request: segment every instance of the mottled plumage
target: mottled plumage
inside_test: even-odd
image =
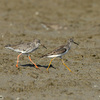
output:
[[[5,48],[7,48],[20,53],[17,57],[17,62],[16,67],[18,67],[19,57],[21,54],[27,54],[30,60],[35,66],[37,68],[39,67],[33,62],[28,54],[34,51],[38,48],[39,45],[41,45],[46,48],[45,46],[40,43],[40,40],[36,39],[32,42],[19,44],[17,45],[11,45],[13,46],[9,45],[5,46]]]
[[[72,42],[78,45],[76,42],[74,42],[72,38],[70,39],[69,39],[67,44],[65,45],[60,46],[52,51],[42,56],[43,59],[43,57],[54,58],[52,59],[51,60],[47,69],[48,70],[52,61],[53,60],[57,57],[60,57],[61,58],[63,63],[69,70],[70,71],[71,71],[65,64],[62,58],[62,56],[66,54],[70,49],[71,48],[71,44]]]
[[[12,50],[13,50],[17,52],[28,54],[28,53],[32,52],[37,49],[40,44],[40,40],[36,39],[32,42],[19,44],[17,45],[11,45],[13,46],[9,45],[8,45],[4,47]]]

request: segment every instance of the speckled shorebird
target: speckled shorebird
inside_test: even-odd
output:
[[[71,72],[72,72],[66,64],[65,65],[63,58],[62,60],[62,56],[66,54],[70,49],[71,47],[71,43],[73,43],[77,44],[78,46],[78,43],[74,42],[73,39],[74,38],[71,38],[67,41],[69,42],[65,45],[60,46],[49,53],[46,54],[42,56],[42,58],[45,57],[52,58],[47,69],[47,72],[49,68],[51,64],[51,63],[56,57],[60,57],[64,66],[68,68],[67,69]]]
[[[18,67],[19,57],[21,54],[26,54],[29,58],[29,59],[35,66],[35,67],[39,69],[37,65],[32,61],[29,55],[29,53],[30,53],[36,50],[39,46],[40,45],[42,45],[45,49],[46,47],[40,43],[40,40],[36,39],[32,42],[26,43],[25,43],[17,45],[11,45],[13,46],[9,45],[5,46],[5,48],[7,48],[20,53],[17,57],[17,62],[16,67]]]

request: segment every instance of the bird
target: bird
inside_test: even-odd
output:
[[[26,54],[31,62],[35,65],[35,67],[39,69],[37,65],[32,61],[30,55],[28,54],[38,49],[39,45],[40,45],[47,49],[43,44],[41,44],[39,39],[35,39],[31,42],[25,43],[21,43],[17,45],[6,45],[5,48],[10,49],[16,52],[20,53],[17,57],[17,62],[16,67],[18,68],[19,57],[23,54]]]
[[[74,42],[73,38],[70,38],[68,41],[68,43],[64,45],[62,45],[58,47],[52,51],[46,54],[41,56],[41,58],[47,57],[48,58],[52,58],[50,61],[49,65],[47,69],[48,73],[49,71],[48,70],[50,66],[52,61],[57,57],[60,57],[64,66],[68,68],[67,69],[71,72],[72,72],[70,68],[65,64],[63,59],[62,56],[66,54],[70,49],[71,47],[71,43],[73,43],[79,45],[78,43]]]

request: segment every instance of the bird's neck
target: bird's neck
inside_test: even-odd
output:
[[[69,50],[71,46],[71,42],[69,40],[66,46],[67,49]]]
[[[69,40],[68,43],[69,47],[71,47],[71,42]]]
[[[37,44],[39,43],[35,44],[36,48],[38,48],[39,44]]]

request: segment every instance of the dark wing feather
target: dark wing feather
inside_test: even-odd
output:
[[[45,55],[41,56],[43,57],[51,55],[55,55],[63,53],[66,51],[66,48],[64,48],[65,45],[61,46],[60,46],[49,53]]]

